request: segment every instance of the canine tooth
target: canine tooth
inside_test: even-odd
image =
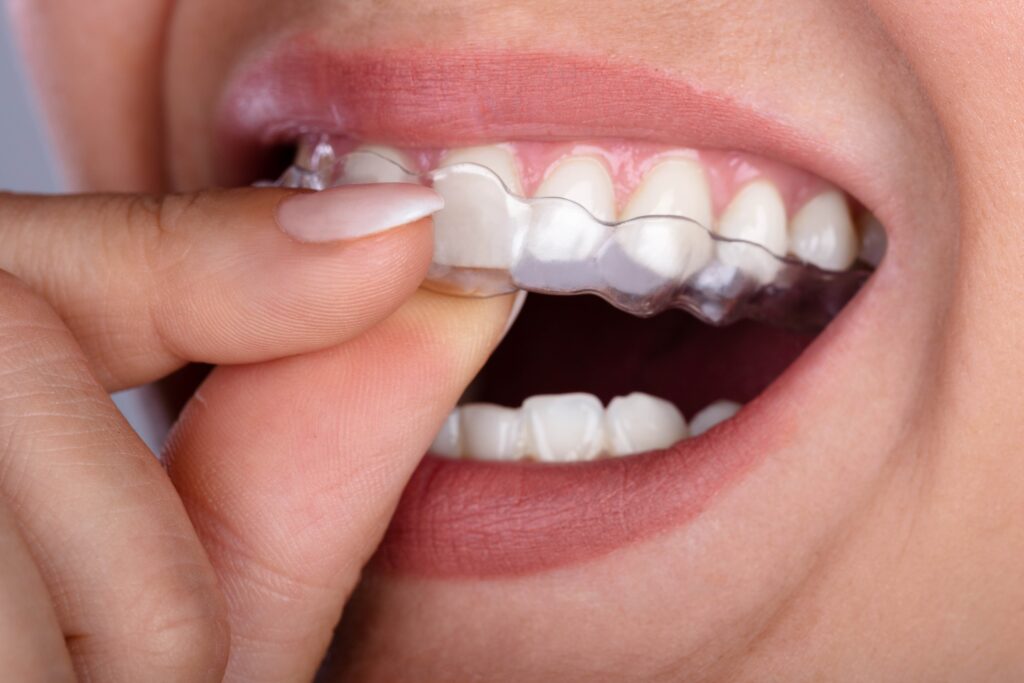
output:
[[[803,261],[827,270],[841,271],[850,267],[857,257],[858,241],[845,197],[838,190],[829,190],[814,197],[799,210],[790,225],[789,251]]]
[[[527,452],[546,462],[562,462],[591,460],[604,451],[604,409],[599,399],[592,395],[583,393],[535,396],[526,400],[522,407],[523,417],[526,424]]]
[[[344,183],[349,184],[392,183],[413,182],[415,177],[404,170],[413,168],[411,160],[399,150],[391,147],[376,145],[370,145],[358,148],[353,155],[346,160],[344,170]],[[368,152],[368,154],[359,154],[359,152]]]
[[[859,224],[861,240],[860,258],[876,268],[881,262],[887,247],[887,237],[883,225],[871,212],[866,212],[860,217]]]
[[[514,194],[522,194],[520,177],[515,160],[511,152],[499,146],[492,145],[455,149],[445,154],[439,167],[446,167],[461,163],[472,163],[486,167],[499,177],[508,189]]]
[[[576,156],[561,160],[552,167],[534,195],[536,197],[560,197],[569,199],[583,206],[591,214],[602,221],[609,222],[615,220],[615,191],[611,177],[604,164],[598,159],[586,156]]]
[[[782,255],[786,253],[787,241],[787,220],[784,202],[778,191],[770,181],[756,180],[746,185],[732,200],[720,218],[718,232],[722,237],[756,243],[768,250],[771,254],[747,244],[727,242],[718,242],[717,251],[719,260],[744,272],[761,284],[771,282],[782,265],[773,255]]]
[[[609,455],[624,455],[665,448],[689,436],[685,420],[680,412],[671,402],[643,393],[635,392],[623,397],[616,397],[610,402],[606,411],[606,424],[608,448]]]
[[[465,457],[481,460],[506,461],[517,460],[525,454],[524,446],[523,421],[520,410],[491,404],[470,404],[461,407],[462,452]]]
[[[702,165],[694,160],[679,158],[669,158],[658,163],[648,171],[631,197],[620,219],[625,220],[647,215],[670,215],[687,217],[710,229],[712,222],[712,208],[710,188]]]
[[[442,456],[457,458],[461,457],[460,409],[456,408],[446,418],[430,447],[429,452]]]
[[[725,400],[719,400],[707,406],[696,414],[690,421],[690,436],[695,437],[700,435],[734,416],[742,407],[739,403]]]

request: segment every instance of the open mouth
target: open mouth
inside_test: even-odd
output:
[[[379,554],[381,567],[433,575],[499,575],[541,570],[606,552],[695,515],[786,432],[774,418],[787,372],[880,262],[887,240],[879,222],[847,192],[817,175],[759,154],[615,137],[517,141],[466,146],[415,146],[363,134],[357,124],[328,126],[297,119],[267,123],[260,144],[293,142],[299,148],[288,184],[311,187],[370,182],[432,182],[447,202],[435,219],[435,285],[462,295],[493,294],[518,288],[531,290],[514,325],[449,417],[410,484]],[[579,219],[509,228],[511,217],[528,216],[537,197],[584,210]],[[470,176],[481,168],[501,182],[495,187]],[[446,168],[471,174],[461,178],[442,175]]]

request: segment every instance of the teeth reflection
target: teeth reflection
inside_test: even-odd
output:
[[[787,253],[787,225],[785,205],[779,193],[771,182],[757,179],[740,190],[727,207],[720,219],[717,233],[723,237],[750,242],[764,247],[769,253],[746,244],[723,242],[717,244],[717,253],[719,260],[738,269],[762,284],[772,281],[783,264],[773,256]]]
[[[790,224],[790,253],[806,262],[828,270],[844,270],[850,267],[857,258],[858,242],[845,197],[837,190],[830,190],[811,199],[797,213]]]

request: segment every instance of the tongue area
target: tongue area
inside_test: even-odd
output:
[[[669,311],[645,320],[621,312],[594,296],[561,297],[530,295],[515,325],[478,376],[467,397],[472,401],[517,406],[530,395],[582,391],[597,395],[605,404],[613,398],[639,390],[671,401],[688,417],[719,398],[747,403],[777,378],[814,338],[814,334],[798,333],[747,321],[720,328],[708,326],[680,311]]]

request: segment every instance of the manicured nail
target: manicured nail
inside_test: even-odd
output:
[[[398,183],[375,184],[342,186],[321,191],[300,193],[290,196],[280,203],[277,210],[277,222],[282,231],[299,241],[317,243],[354,239],[382,232],[421,219],[443,209],[444,199],[430,188],[421,185]]]

